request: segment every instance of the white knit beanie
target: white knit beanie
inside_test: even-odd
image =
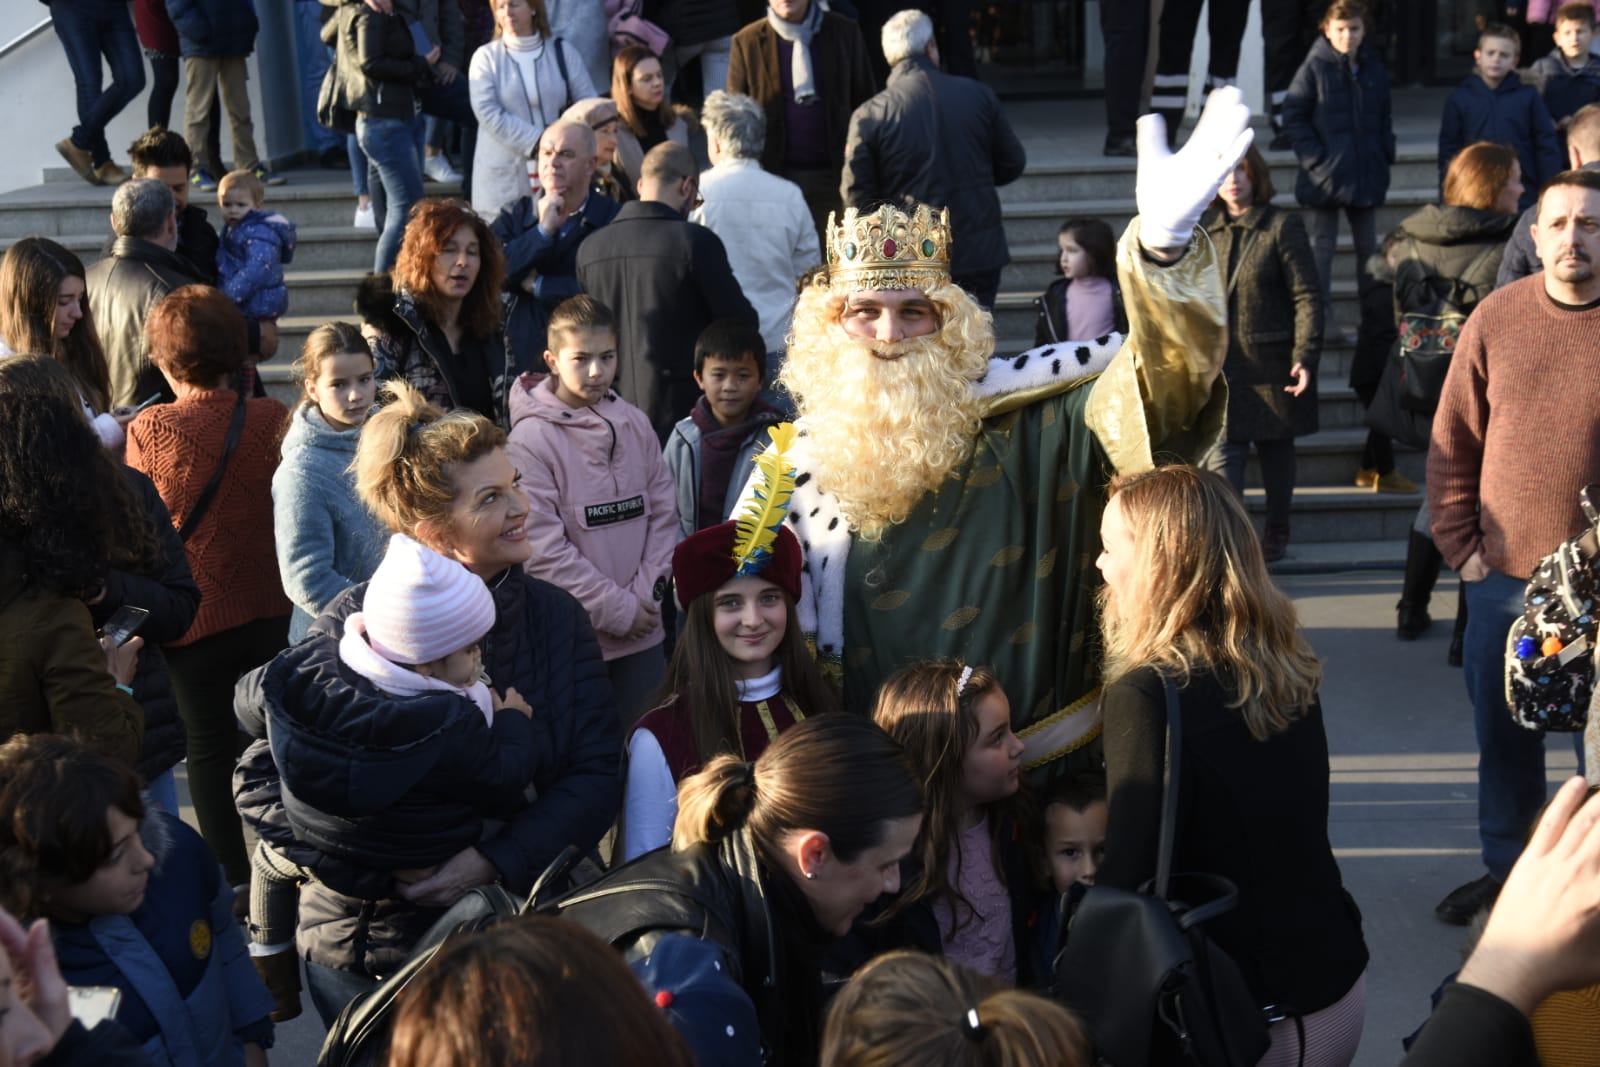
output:
[[[370,580],[362,606],[369,642],[374,651],[391,662],[414,665],[432,662],[461,650],[481,639],[495,624],[494,600],[485,583],[460,563],[443,556],[403,534],[392,534],[385,556]]]

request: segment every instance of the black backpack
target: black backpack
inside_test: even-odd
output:
[[[1181,711],[1175,685],[1166,679],[1168,766],[1156,877],[1135,892],[1098,885],[1089,888],[1065,930],[1066,943],[1054,962],[1056,995],[1086,1023],[1102,1061],[1120,1067],[1184,1064],[1196,1067],[1253,1067],[1269,1047],[1266,1012],[1252,997],[1236,962],[1205,935],[1204,924],[1236,906],[1237,887],[1216,874],[1171,874],[1180,779]]]
[[[1436,411],[1452,357],[1470,309],[1481,298],[1477,287],[1462,280],[1475,276],[1488,260],[1503,254],[1503,245],[1489,244],[1454,280],[1431,276],[1426,284],[1433,298],[1421,308],[1399,314],[1397,355],[1401,376],[1400,405],[1408,411],[1429,415]],[[1416,241],[1408,238],[1407,257],[1415,258]]]

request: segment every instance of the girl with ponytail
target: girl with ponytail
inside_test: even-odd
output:
[[[898,951],[878,957],[863,968],[840,990],[829,1012],[821,1054],[821,1067],[883,1067],[906,1064],[939,1064],[945,1067],[1086,1067],[1093,1062],[1089,1039],[1080,1022],[1063,1006],[1036,994],[1007,988],[1002,983],[946,959],[918,952]]]
[[[822,1023],[822,953],[881,894],[899,889],[899,862],[909,854],[921,825],[923,792],[902,747],[873,723],[853,715],[825,714],[802,720],[780,735],[753,764],[724,753],[681,784],[671,849],[652,851],[554,905],[555,910],[587,926],[620,950],[662,1004],[701,1062],[727,1062],[734,1041],[756,1037],[772,1065],[815,1063]]]

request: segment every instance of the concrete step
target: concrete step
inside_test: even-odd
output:
[[[56,238],[81,234],[106,233],[113,188],[64,183],[50,183],[0,195],[0,241],[35,234]],[[331,172],[308,171],[291,173],[289,184],[268,190],[267,206],[284,214],[300,228],[350,227],[356,204],[348,178],[340,182]],[[214,193],[191,190],[191,201],[205,207],[214,226],[220,221]],[[429,196],[459,195],[459,185],[425,182],[425,193]]]
[[[1037,310],[1034,303],[1040,291],[1003,291],[998,294],[993,312],[997,337],[1032,337],[1037,321]],[[1354,277],[1342,278],[1336,276],[1331,288],[1335,327],[1345,326],[1353,328],[1359,320],[1359,301]]]
[[[1295,529],[1284,560],[1269,566],[1269,571],[1276,575],[1343,572],[1367,570],[1403,570],[1407,545],[1406,538],[1370,541],[1350,541],[1311,543],[1300,539],[1300,531]]]
[[[377,235],[371,231],[344,225],[324,227],[297,227],[297,243],[295,257],[285,274],[301,270],[320,270],[364,268],[370,271]],[[106,233],[81,233],[56,236],[52,238],[74,252],[88,265],[101,257],[110,240]],[[0,238],[1,253],[21,235]],[[0,209],[0,220],[5,215]]]
[[[1077,201],[1132,196],[1135,184],[1135,159],[1097,157],[1075,158],[1056,156],[1036,158],[1031,155],[1025,173],[1014,182],[998,189],[1002,203],[1037,201]],[[1438,182],[1435,145],[1417,142],[1400,146],[1395,164],[1391,169],[1391,188],[1430,187]],[[1298,166],[1293,153],[1265,151],[1275,187],[1281,192],[1293,193]]]
[[[1069,202],[1056,200],[1012,201],[1001,204],[1008,240],[1017,244],[1054,244],[1061,223],[1070,215],[1102,218],[1119,236],[1136,212],[1133,197],[1126,195],[1120,197],[1086,199]],[[1377,230],[1381,234],[1398,225],[1403,219],[1422,206],[1439,201],[1439,192],[1434,186],[1391,187],[1386,204],[1377,211]],[[1286,210],[1299,210],[1292,194],[1280,191],[1273,203]]]
[[[1417,494],[1378,494],[1355,487],[1354,478],[1368,433],[1364,424],[1323,427],[1319,432],[1295,439],[1296,479],[1298,485],[1346,488],[1359,495],[1405,496],[1419,506],[1422,498]],[[1396,469],[1421,487],[1425,476],[1426,453],[1396,445]],[[1257,488],[1261,486],[1257,457],[1252,450],[1246,469],[1246,486]]]
[[[1011,262],[1002,272],[1001,288],[1005,290],[1033,290],[1040,293],[1058,277],[1059,250],[1057,242],[1053,239],[1045,243],[1012,244],[1010,248]],[[1334,278],[1354,278],[1356,274],[1356,262],[1353,239],[1346,230],[1341,230],[1335,249],[1332,272]]]
[[[1305,543],[1396,541],[1403,545],[1422,501],[1421,494],[1378,494],[1349,487],[1311,484],[1298,485],[1294,493],[1291,514],[1291,526],[1294,540]],[[1246,506],[1259,521],[1265,510],[1264,492],[1258,488],[1246,488]]]

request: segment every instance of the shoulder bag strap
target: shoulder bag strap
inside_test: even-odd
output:
[[[1171,678],[1163,676],[1167,724],[1167,764],[1163,797],[1163,811],[1159,839],[1158,861],[1154,893],[1165,900],[1168,891],[1176,833],[1177,812],[1180,786],[1181,744],[1182,737],[1180,703],[1176,686]]]
[[[239,441],[245,419],[246,404],[244,395],[239,393],[219,463],[209,481],[201,491],[179,530],[180,540],[186,543],[207,511],[218,489],[229,460]]]
[[[562,80],[566,99],[563,109],[573,104],[571,88],[567,64],[563,48],[563,41],[560,36],[552,37],[551,44]]]

